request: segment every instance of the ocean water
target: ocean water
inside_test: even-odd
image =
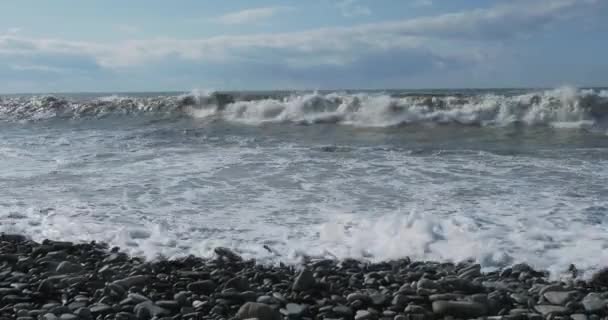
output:
[[[572,263],[588,272],[608,263],[608,90],[565,88],[546,90],[480,90],[204,93],[7,95],[0,97],[0,232],[22,232],[37,240],[48,238],[77,241],[102,240],[151,259],[158,256],[209,255],[215,246],[226,246],[265,262],[296,262],[305,255],[380,260],[405,257],[445,261],[476,260],[488,269],[523,262],[560,274]]]

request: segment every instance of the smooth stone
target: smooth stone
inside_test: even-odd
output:
[[[376,293],[369,296],[373,305],[377,306],[381,306],[385,304],[386,303],[388,298],[387,297],[385,294],[380,293]]]
[[[577,291],[546,291],[548,292],[544,292],[543,296],[544,296],[546,300],[552,304],[559,305],[563,305],[570,301],[577,293]]]
[[[59,319],[62,320],[79,320],[79,317],[73,314],[62,314]]]
[[[116,314],[115,319],[116,320],[133,320],[137,319],[136,315],[132,313],[123,311]]]
[[[428,279],[422,278],[417,283],[417,288],[419,289],[423,288],[424,289],[432,289],[430,290],[436,289],[438,288],[438,284],[434,281]]]
[[[427,313],[427,310],[423,307],[418,305],[410,304],[404,309],[404,313],[409,314],[423,314]]]
[[[179,292],[174,295],[174,300],[178,302],[180,305],[184,306],[186,305],[188,300],[188,296],[187,292],[183,291]]]
[[[40,318],[43,320],[58,320],[58,318],[55,314],[51,313],[47,313],[45,314]]]
[[[294,281],[292,289],[295,291],[305,291],[311,289],[315,286],[315,279],[313,273],[309,270],[305,268],[299,272]]]
[[[481,274],[480,269],[470,269],[458,275],[459,278],[466,279],[473,279],[480,276]]]
[[[510,298],[519,304],[527,304],[528,298],[528,296],[524,294],[511,293]]]
[[[215,291],[216,287],[217,287],[214,281],[212,280],[204,280],[200,281],[194,282],[188,284],[187,287],[188,290],[198,294],[210,294]]]
[[[131,300],[133,304],[137,304],[145,301],[149,301],[151,300],[147,297],[141,294],[135,293],[130,293],[126,298]]]
[[[410,299],[405,295],[400,294],[396,294],[398,295],[395,295],[392,301],[392,305],[400,308],[405,307],[408,303]]]
[[[366,294],[358,292],[354,292],[356,293],[352,293],[347,296],[347,301],[350,303],[355,302],[353,301],[359,300],[363,302],[369,301],[370,299],[370,297]]]
[[[601,311],[605,308],[607,304],[606,300],[602,299],[599,293],[592,292],[583,298],[582,302],[583,306],[587,312],[593,313]]]
[[[249,284],[247,280],[245,278],[241,277],[234,277],[227,281],[224,286],[226,288],[234,288],[238,290],[239,291],[244,291],[249,290]]]
[[[241,306],[236,314],[236,318],[243,320],[252,318],[256,318],[260,320],[282,320],[281,314],[277,311],[268,305],[260,303],[252,302],[248,302]]]
[[[530,311],[528,309],[518,308],[514,308],[516,309],[511,309],[509,312],[509,314],[514,315],[519,315],[526,314]]]
[[[136,305],[133,310],[134,311],[136,315],[146,314],[152,317],[156,317],[170,314],[170,311],[166,309],[160,307],[154,304],[153,302],[149,301],[145,301]]]
[[[482,304],[474,302],[462,301],[446,301],[441,300],[432,302],[432,308],[433,312],[438,314],[443,315],[453,316],[459,318],[471,318],[480,317],[486,314],[487,310],[485,306]]]
[[[597,286],[608,286],[608,268],[605,268],[593,274],[590,283],[593,284]]]
[[[173,310],[175,310],[179,309],[180,305],[177,301],[171,300],[160,300],[155,302],[156,305],[162,308]]]
[[[49,310],[51,312],[57,315],[59,315],[65,313],[69,313],[72,311],[66,306],[57,306]]]
[[[570,317],[572,320],[588,320],[588,319],[587,315],[583,314],[574,314],[570,315]]]
[[[556,291],[565,291],[562,285],[556,284],[548,284],[550,285],[546,285],[540,288],[540,292],[539,293],[540,295],[544,295],[545,292]]]
[[[390,310],[386,310],[382,312],[382,316],[385,317],[393,318],[393,317],[397,315],[397,312]]]
[[[397,315],[392,319],[395,320],[408,320],[408,318],[407,318],[403,315]]]
[[[306,309],[306,307],[302,305],[293,303],[288,303],[286,306],[287,315],[290,317],[295,318],[299,318],[302,316]]]
[[[353,313],[353,311],[350,307],[342,305],[338,305],[338,306],[333,307],[332,311],[336,314],[340,316],[342,316],[348,318],[352,317]]]
[[[79,272],[83,270],[83,267],[79,264],[74,263],[67,261],[63,261],[57,266],[56,271],[57,273],[62,274],[68,274],[75,273]]]
[[[196,309],[202,308],[202,307],[206,305],[208,303],[205,301],[196,300],[192,302],[192,307]]]
[[[110,312],[114,309],[108,305],[102,303],[98,303],[93,305],[89,307],[90,312],[94,315],[99,314],[105,314]]]
[[[373,319],[373,314],[370,312],[366,310],[358,310],[354,318],[356,320],[368,320]]]
[[[86,320],[91,319],[93,319],[93,316],[89,308],[84,307],[84,308],[77,309],[74,313],[75,314],[82,319]]]
[[[261,296],[257,298],[257,302],[260,303],[262,303],[270,305],[276,304],[280,304],[280,301],[273,297],[265,295],[266,296]]]
[[[76,301],[71,303],[66,306],[72,311],[76,310],[80,308],[86,307],[88,303],[80,301]]]
[[[149,279],[149,277],[144,275],[135,275],[137,276],[133,276],[118,280],[117,280],[111,283],[117,285],[118,285],[125,289],[131,288],[131,287],[144,285],[148,283]]]
[[[562,306],[548,305],[538,305],[534,307],[535,310],[540,313],[544,316],[546,316],[550,314],[559,315],[565,314],[568,310],[566,308]]]
[[[214,249],[214,252],[220,257],[224,257],[231,261],[235,262],[242,261],[242,258],[231,250],[227,248],[223,247],[218,247]]]
[[[446,293],[442,294],[434,294],[429,296],[429,299],[432,301],[445,300],[445,301],[456,300],[462,298],[462,295],[458,294],[449,293]]]

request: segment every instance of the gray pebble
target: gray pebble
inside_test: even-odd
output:
[[[593,313],[601,311],[606,307],[607,303],[607,301],[601,298],[600,294],[592,292],[583,298],[582,303],[584,307],[587,312]]]
[[[243,320],[252,318],[256,318],[259,320],[281,320],[281,316],[280,313],[271,307],[265,304],[249,302],[241,306],[238,311],[236,315],[237,318]]]
[[[548,302],[552,304],[559,305],[563,305],[572,300],[578,293],[577,291],[547,291],[543,293],[543,295]]]
[[[460,318],[472,318],[479,317],[485,315],[487,311],[486,307],[482,304],[474,302],[462,301],[433,301],[432,306],[433,312],[441,315],[445,315],[452,316]]]
[[[315,285],[315,280],[314,276],[312,272],[306,268],[299,272],[294,281],[292,289],[295,291],[305,291],[310,289],[314,287]]]
[[[549,314],[560,315],[564,314],[568,311],[567,310],[566,308],[562,306],[550,305],[535,305],[535,310],[544,316],[548,316]]]

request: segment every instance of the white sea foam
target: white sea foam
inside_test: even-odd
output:
[[[56,117],[76,117],[105,115],[114,113],[125,114],[154,113],[181,115],[186,114],[196,118],[213,118],[253,125],[275,122],[281,123],[285,122],[310,124],[319,123],[330,123],[366,127],[385,127],[421,123],[452,124],[484,126],[504,126],[514,124],[521,124],[529,126],[552,126],[558,128],[589,128],[604,124],[608,115],[608,92],[604,90],[583,90],[570,87],[515,95],[487,94],[468,96],[431,96],[421,95],[397,96],[380,93],[323,93],[293,94],[286,96],[277,95],[264,98],[247,99],[205,91],[196,91],[178,96],[165,96],[141,98],[132,98],[115,95],[78,103],[53,97],[16,98],[0,100],[0,118],[38,120]]]
[[[405,257],[446,261],[473,259],[490,269],[524,261],[559,275],[572,262],[587,273],[608,263],[608,188],[608,155],[603,135],[554,128],[595,128],[602,125],[608,92],[564,88],[513,96],[491,94],[466,97],[432,96],[393,96],[377,93],[315,93],[247,99],[202,92],[175,97],[115,98],[81,102],[46,97],[5,99],[0,102],[2,118],[33,119],[93,117],[110,114],[160,113],[179,116],[178,121],[123,121],[123,116],[104,121],[57,121],[0,126],[0,189],[0,232],[22,232],[37,240],[48,238],[77,241],[101,240],[143,256],[210,255],[215,246],[230,246],[245,256],[267,262],[297,262],[305,255],[383,260]],[[432,124],[401,130],[361,130],[355,127],[381,127],[419,123]],[[500,127],[515,124],[514,130],[472,129],[440,123]],[[329,123],[337,126],[296,126],[291,123]],[[517,130],[521,126],[548,126],[546,130]],[[289,125],[264,126],[269,122]]]

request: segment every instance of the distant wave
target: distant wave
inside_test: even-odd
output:
[[[587,90],[568,87],[515,95],[492,94],[466,95],[410,95],[402,96],[379,93],[318,93],[256,96],[250,97],[219,93],[206,93],[194,92],[183,95],[148,97],[132,97],[110,96],[79,101],[56,96],[10,97],[0,98],[0,119],[11,121],[20,120],[41,120],[59,118],[71,119],[144,114],[172,116],[186,116],[201,119],[214,119],[253,125],[268,123],[287,123],[306,124],[329,123],[365,127],[387,127],[412,124],[456,124],[468,126],[506,126],[515,124],[529,126],[551,126],[561,128],[582,128],[603,127],[608,117],[608,90]]]

